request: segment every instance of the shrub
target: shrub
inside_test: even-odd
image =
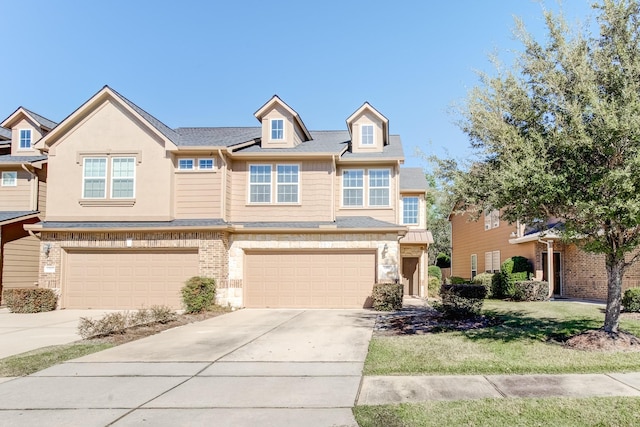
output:
[[[533,273],[533,266],[527,258],[520,256],[515,256],[505,260],[501,266],[501,270],[509,275],[515,273]],[[530,277],[526,277],[525,281],[526,280]]]
[[[487,291],[486,298],[491,298],[492,281],[494,274],[485,272],[477,275],[471,280],[473,284],[483,285]]]
[[[450,268],[451,266],[451,261],[450,256],[444,253],[440,252],[437,256],[436,259],[436,263],[435,265],[441,268]]]
[[[128,326],[130,317],[128,312],[117,312],[115,313],[109,313],[103,316],[102,318],[94,320],[89,318],[80,318],[78,329],[78,333],[83,338],[100,337],[124,332]]]
[[[428,268],[428,276],[431,277],[437,277],[440,281],[442,278],[442,273],[440,267],[434,265],[430,265]]]
[[[198,276],[194,276],[187,281],[185,285],[181,290],[183,303],[187,313],[198,313],[206,310],[212,307],[215,302],[215,296],[216,290],[214,278],[209,278]]]
[[[372,306],[374,310],[381,311],[388,311],[397,310],[402,308],[403,288],[402,284],[388,283],[377,283],[379,284],[374,284],[372,294]]]
[[[524,280],[526,281],[516,281],[514,284],[514,288],[513,299],[517,301],[546,301],[549,297],[549,283],[545,281]]]
[[[441,281],[437,277],[433,277],[431,275],[428,279],[428,297],[433,298],[435,298],[439,296],[440,289],[441,285]]]
[[[57,297],[55,293],[52,289],[44,288],[14,288],[12,289],[5,289],[2,294],[3,301],[12,313],[34,313],[51,311],[56,308],[57,301]]]
[[[453,285],[460,284],[464,284],[469,282],[465,279],[461,277],[456,276],[452,276],[448,278],[447,279],[447,284],[451,284]]]
[[[154,305],[156,306],[151,306],[149,310],[151,314],[153,321],[161,324],[165,324],[176,320],[177,316],[175,312],[170,307],[166,306],[162,306]]]
[[[443,285],[440,292],[442,297],[441,310],[446,317],[461,319],[476,316],[480,313],[486,293],[486,288],[482,285],[461,284],[457,285]]]
[[[626,312],[640,312],[640,288],[632,288],[625,291],[622,300],[622,304]]]
[[[520,281],[525,281],[529,280],[530,276],[533,272],[533,267],[527,258],[520,256],[515,256],[510,258],[509,258],[503,262],[500,272],[495,274],[492,280],[491,292],[493,297],[498,298],[510,298],[514,296],[515,288],[515,282]]]

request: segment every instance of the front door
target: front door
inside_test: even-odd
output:
[[[416,295],[416,288],[419,281],[419,273],[418,264],[419,258],[403,258],[402,267],[402,271],[404,291],[404,295]]]
[[[553,262],[554,272],[554,287],[553,291],[554,295],[561,295],[561,259],[560,252],[554,252],[553,256],[554,256]],[[542,256],[543,280],[548,282],[548,253],[543,251]]]

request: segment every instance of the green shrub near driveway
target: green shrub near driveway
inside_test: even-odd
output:
[[[372,294],[372,309],[379,311],[390,311],[402,309],[403,287],[401,284],[389,283],[377,283],[379,284],[374,284]]]
[[[482,285],[461,284],[457,285],[443,285],[441,289],[442,306],[442,311],[447,317],[454,318],[466,318],[479,315],[483,305],[483,301],[486,295],[486,288]]]
[[[515,282],[513,298],[516,301],[546,301],[549,297],[549,283],[545,281],[538,281],[529,280],[525,281],[521,281]]]
[[[632,288],[625,291],[622,299],[622,303],[625,312],[640,312],[640,288]]]
[[[181,290],[183,303],[187,313],[196,313],[204,311],[211,308],[215,303],[215,292],[216,294],[215,280],[212,278],[198,276],[194,276],[187,281],[185,285]]]
[[[55,293],[52,289],[44,288],[15,288],[2,290],[2,300],[12,313],[34,313],[51,311],[56,308],[57,301],[57,297]]]

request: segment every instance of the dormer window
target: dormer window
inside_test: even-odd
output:
[[[31,140],[32,138],[31,129],[21,129],[19,132],[19,149],[31,149]]]
[[[271,122],[271,139],[274,140],[283,140],[284,138],[284,120],[282,119],[272,119]]]
[[[361,130],[361,145],[374,145],[374,126],[372,125],[362,125]]]

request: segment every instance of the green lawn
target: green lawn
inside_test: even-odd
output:
[[[353,412],[360,427],[467,426],[485,426],[489,427],[510,426],[627,426],[640,425],[640,398],[586,398],[582,399],[564,398],[530,399],[492,399],[461,401],[441,401],[410,404],[372,406],[356,406]]]
[[[635,352],[597,353],[569,349],[561,345],[561,341],[580,332],[601,327],[604,319],[603,306],[566,302],[543,302],[521,303],[487,300],[484,307],[486,314],[498,317],[504,322],[497,326],[463,332],[446,332],[422,335],[383,337],[373,337],[364,369],[365,375],[446,374],[521,374],[544,373],[591,373],[640,371],[640,354]],[[640,336],[640,321],[623,321],[620,328]]]

